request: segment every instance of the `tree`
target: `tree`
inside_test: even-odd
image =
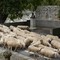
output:
[[[26,9],[30,9],[32,11],[36,10],[37,6],[42,5],[60,5],[60,0],[0,0],[0,23],[2,23],[6,20],[7,16],[11,18],[11,19],[15,18],[20,17],[23,15],[22,12],[22,11]]]
[[[27,4],[28,6],[29,2],[28,0],[0,0],[0,22],[3,23],[6,19],[8,15],[10,15],[8,16],[12,19],[15,18],[23,16],[22,15],[22,10],[27,9]]]

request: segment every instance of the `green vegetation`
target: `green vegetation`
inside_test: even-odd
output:
[[[22,10],[29,9],[34,11],[35,9],[36,11],[37,6],[42,5],[60,5],[60,0],[0,0],[0,16],[3,15],[1,16],[6,16],[7,18],[8,14],[11,19],[19,17],[23,16],[22,15]],[[1,19],[0,18],[0,20],[1,20]]]

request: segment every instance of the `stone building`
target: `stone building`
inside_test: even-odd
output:
[[[53,34],[53,29],[60,28],[60,21],[58,17],[59,11],[60,10],[59,6],[41,6],[37,7],[35,14],[36,12],[36,20],[35,18],[36,22],[36,30],[33,30],[38,33]],[[57,33],[59,33],[58,31]]]
[[[59,6],[39,6],[36,11],[36,16],[37,20],[59,20],[58,16],[59,12],[59,8],[60,10]]]

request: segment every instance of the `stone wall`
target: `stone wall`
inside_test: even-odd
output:
[[[36,11],[36,19],[39,20],[59,20],[58,16],[59,8],[60,10],[59,6],[39,6]]]

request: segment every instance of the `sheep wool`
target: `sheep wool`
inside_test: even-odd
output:
[[[42,49],[41,49],[39,53],[50,58],[53,58],[58,56],[59,54],[58,53],[53,51],[53,50],[45,48],[44,48]]]
[[[40,51],[42,48],[43,47],[36,47],[32,45],[31,44],[28,48],[29,51],[36,52]]]
[[[52,47],[59,49],[60,49],[60,42],[59,42],[56,40],[52,40],[51,43]]]

